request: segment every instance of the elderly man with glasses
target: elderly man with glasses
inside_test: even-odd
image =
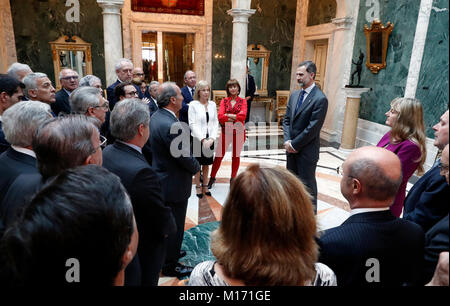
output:
[[[57,116],[61,112],[68,114],[71,112],[69,101],[69,97],[72,92],[79,86],[79,77],[77,72],[71,69],[67,68],[60,71],[59,78],[62,88],[62,89],[55,94],[56,102],[51,105],[53,111]]]
[[[87,87],[80,87],[73,91],[69,99],[70,107],[73,113],[83,114],[97,118],[102,125],[105,121],[107,112],[109,111],[109,104],[107,100],[102,96],[102,92],[99,88],[85,86]]]

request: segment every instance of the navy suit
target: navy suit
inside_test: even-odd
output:
[[[175,221],[170,208],[165,205],[163,199],[160,186],[160,182],[157,176],[141,153],[127,145],[116,141],[113,145],[107,146],[103,152],[103,166],[107,169],[121,178],[121,181],[130,196],[139,233],[139,239],[138,254],[142,285],[149,285],[154,286],[158,285],[159,273],[165,260],[166,244],[167,236],[176,231]],[[128,272],[125,281],[130,277]]]
[[[403,218],[414,222],[420,225],[426,233],[435,223],[447,215],[449,212],[448,200],[450,195],[449,192],[449,186],[446,181],[445,177],[440,175],[440,170],[438,166],[434,166],[421,177],[413,186],[405,199],[404,206]]]
[[[320,141],[320,131],[323,125],[326,115],[328,106],[328,100],[321,90],[315,85],[306,97],[296,112],[296,107],[300,94],[300,90],[295,91],[291,94],[283,121],[284,141],[291,140],[291,144],[298,153],[287,153],[287,169],[291,171],[298,176],[308,189],[313,198],[314,211],[316,212],[317,208],[317,185],[315,176],[316,166],[319,159]]]
[[[247,74],[248,78],[247,85],[246,83],[246,88],[245,97],[251,96],[249,97],[251,98],[247,100],[247,116],[245,122],[248,122],[250,117],[251,101],[252,103],[255,94],[256,88],[256,87],[253,75]]]
[[[179,112],[179,120],[188,124],[189,124],[188,117],[189,104],[192,100],[193,102],[193,96],[189,87],[186,86],[181,89],[181,93],[184,99],[182,103],[182,107]]]
[[[175,138],[179,137],[181,133],[189,140],[190,132],[183,129],[183,127],[174,115],[164,108],[161,108],[155,112],[150,121],[150,139],[153,157],[152,166],[158,175],[160,180],[164,199],[167,205],[171,207],[177,224],[177,234],[169,236],[168,249],[166,259],[166,264],[175,264],[178,260],[183,238],[187,206],[192,187],[192,176],[200,170],[200,166],[197,160],[191,155],[189,142],[186,146],[178,146],[179,152],[173,152],[182,154],[178,157],[171,155],[171,145]],[[171,134],[170,132],[173,125],[175,125],[175,134]]]
[[[2,203],[3,199],[7,192],[10,186],[17,177],[21,174],[25,174],[38,173],[36,161],[36,158],[26,154],[17,151],[10,147],[4,153],[0,155],[0,204]]]
[[[6,141],[4,133],[2,129],[2,123],[0,120],[0,154],[5,151],[10,147],[10,144]]]
[[[439,256],[441,252],[449,251],[449,215],[448,215],[439,221],[426,233],[425,238],[424,270],[423,279],[423,284],[428,283],[432,278],[438,262]]]
[[[150,100],[149,104],[150,116],[152,116],[159,108],[157,104],[157,101],[150,96],[148,99]]]
[[[52,110],[56,117],[61,112],[66,114],[70,114],[71,113],[71,109],[69,101],[69,96],[65,90],[61,89],[60,91],[56,92],[55,98],[56,100],[54,103],[50,104]]]
[[[412,222],[397,218],[388,210],[384,211],[360,213],[350,216],[342,225],[326,230],[319,239],[319,262],[326,264],[336,273],[338,286],[370,287],[375,286],[401,286],[405,283],[410,284],[417,284],[420,280],[423,257],[424,234],[420,226]],[[373,272],[367,272],[376,265],[368,261],[371,257],[379,261],[379,282],[367,282],[366,277],[367,273],[373,277]]]

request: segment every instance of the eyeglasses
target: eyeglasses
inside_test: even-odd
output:
[[[96,146],[94,153],[99,149],[102,148],[102,149],[105,148],[107,140],[107,138],[101,135],[99,136],[100,144],[97,148]]]
[[[100,106],[99,104],[99,106],[95,106],[95,108],[102,108],[107,111],[111,110],[109,108],[109,103],[105,98],[104,100],[104,104]]]
[[[144,76],[144,73],[135,73],[135,75],[140,76]]]
[[[131,92],[125,93],[125,95],[132,96],[137,96],[138,94],[138,92],[137,91],[133,91]]]
[[[72,80],[70,79],[77,80],[78,78],[78,76],[69,76],[61,78],[64,80]]]
[[[336,170],[337,174],[343,176],[344,176],[343,165],[342,163],[342,165],[337,167]]]
[[[449,171],[449,165],[445,165],[441,163],[443,162],[440,162],[438,166],[441,172],[442,171]]]

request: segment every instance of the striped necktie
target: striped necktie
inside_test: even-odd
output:
[[[304,96],[306,93],[306,91],[304,90],[302,90],[300,95],[296,106],[295,113],[297,113],[303,101]]]

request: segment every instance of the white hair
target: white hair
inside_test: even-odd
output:
[[[32,72],[31,67],[30,69],[29,65],[17,62],[15,62],[8,68],[7,73],[9,75],[14,78],[19,79],[19,77],[17,73],[20,71],[28,71]]]
[[[115,65],[115,71],[121,70],[123,66],[122,63],[126,62],[127,63],[131,64],[133,67],[133,64],[131,60],[124,58],[120,58],[122,59],[119,59]]]
[[[78,74],[75,70],[68,68],[64,68],[60,71],[59,75],[59,79],[60,81],[63,77],[63,71],[66,70],[70,70],[76,73],[77,76]]]
[[[93,86],[93,84],[96,80],[97,81],[101,84],[101,79],[94,75],[87,75],[80,79],[79,83],[79,87],[88,86]]]
[[[69,97],[69,101],[72,112],[81,114],[85,114],[89,107],[95,107],[99,106],[100,97],[102,92],[99,88],[92,87],[88,86],[82,86],[84,87],[79,87],[73,91]]]
[[[28,99],[29,98],[30,98],[29,94],[29,90],[32,89],[37,89],[37,86],[36,79],[47,77],[46,73],[36,72],[35,73],[31,73],[24,77],[25,78],[21,81],[25,84],[25,88],[24,93]]]

